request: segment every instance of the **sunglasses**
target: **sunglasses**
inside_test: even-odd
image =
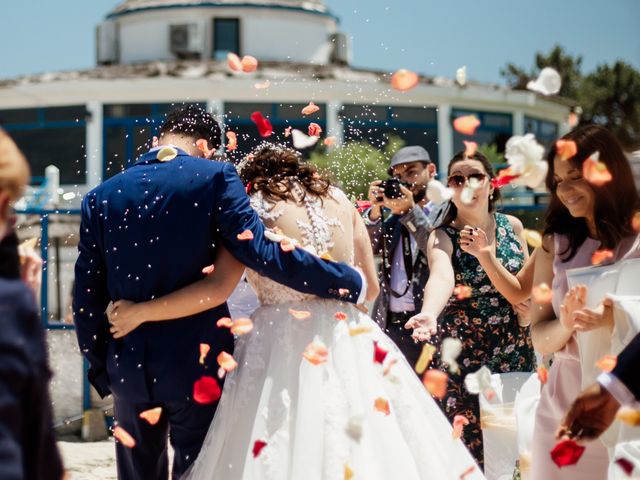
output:
[[[473,182],[482,183],[488,175],[481,173],[472,173],[468,175],[457,174],[449,176],[447,182],[448,187],[460,187],[464,185],[468,181],[473,180]]]

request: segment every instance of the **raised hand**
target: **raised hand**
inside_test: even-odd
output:
[[[481,228],[465,225],[463,229],[460,232],[460,245],[462,250],[476,257],[477,258],[485,254],[495,253],[495,243],[490,243],[486,234]]]
[[[106,311],[110,325],[111,323],[110,331],[115,339],[121,338],[125,336],[142,324],[144,320],[137,308],[137,304],[133,302],[125,300],[119,300],[112,304]]]
[[[614,325],[613,312],[613,301],[609,298],[605,298],[601,304],[596,309],[584,308],[574,311],[574,327],[576,331],[585,332],[599,328],[606,327],[612,330]]]
[[[402,196],[398,198],[392,199],[385,196],[384,199],[384,205],[391,210],[392,213],[396,215],[402,215],[412,209],[415,205],[413,197],[413,193],[408,188],[401,184],[400,189]]]
[[[437,334],[437,317],[427,312],[420,312],[409,319],[404,326],[405,329],[413,329],[412,338],[416,341],[429,341],[432,335]]]

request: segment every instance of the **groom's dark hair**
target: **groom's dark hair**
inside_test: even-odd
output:
[[[210,149],[216,150],[220,147],[221,141],[221,130],[219,125],[212,115],[197,105],[188,105],[173,110],[167,114],[164,124],[160,127],[160,135],[170,133],[181,134],[195,139],[196,140],[202,138],[207,140]]]

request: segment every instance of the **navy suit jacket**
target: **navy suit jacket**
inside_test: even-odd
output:
[[[640,334],[637,334],[625,349],[618,355],[616,367],[611,373],[619,379],[633,394],[638,402],[640,399]]]
[[[0,478],[4,480],[60,480],[63,474],[62,462],[56,444],[52,422],[52,411],[48,388],[51,373],[48,367],[44,332],[38,313],[33,293],[21,280],[0,278]]]
[[[340,298],[337,290],[344,288],[350,290],[346,300],[356,302],[362,287],[361,275],[347,265],[325,261],[300,249],[287,253],[281,251],[279,244],[264,238],[264,226],[251,205],[233,165],[190,156],[178,149],[178,157],[168,162],[159,162],[154,151],[145,153],[134,166],[110,179],[88,193],[83,200],[78,260],[75,267],[74,316],[80,349],[90,363],[89,380],[102,396],[111,393],[133,402],[168,401],[184,401],[191,398],[194,381],[204,374],[215,376],[218,368],[216,358],[219,351],[233,352],[233,339],[228,329],[215,327],[216,319],[230,315],[226,305],[175,321],[145,323],[122,339],[114,340],[110,333],[105,310],[110,300],[126,299],[139,302],[162,296],[203,278],[202,268],[213,263],[217,247],[223,245],[242,263],[261,274],[297,290],[327,298]],[[212,345],[204,367],[198,363],[200,342]],[[247,229],[253,232],[254,240],[239,241],[236,236]]]

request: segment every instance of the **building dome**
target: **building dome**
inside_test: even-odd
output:
[[[127,0],[116,6],[107,16],[112,17],[144,10],[158,9],[178,7],[194,7],[227,6],[231,7],[241,5],[247,7],[271,7],[303,10],[322,13],[328,13],[328,9],[322,0],[222,0],[213,1],[201,0]]]

